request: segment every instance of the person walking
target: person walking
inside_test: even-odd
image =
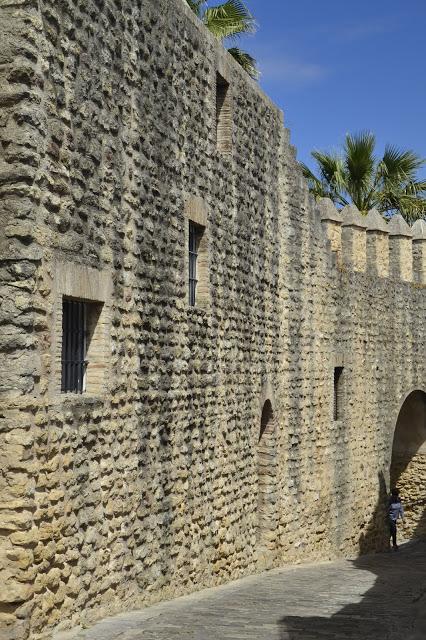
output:
[[[399,517],[404,522],[404,512],[399,493],[398,489],[394,488],[391,492],[391,495],[389,499],[389,520],[390,536],[392,539],[392,545],[394,550],[397,551],[398,550],[397,539],[397,521]]]

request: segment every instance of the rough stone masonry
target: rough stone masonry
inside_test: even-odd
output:
[[[387,542],[383,499],[391,480],[399,482],[407,506],[410,535],[424,532],[426,353],[426,228],[422,221],[409,228],[399,216],[386,224],[374,210],[366,218],[350,207],[339,214],[328,200],[315,204],[309,197],[279,112],[179,0],[0,0],[0,635],[2,640],[47,639],[54,630],[90,622],[100,617],[225,582],[267,567],[352,555],[380,548]],[[79,363],[86,369],[80,393],[66,392],[67,339],[81,350]],[[189,297],[190,268],[198,252],[194,301]],[[70,321],[84,328],[81,333],[68,331]],[[82,321],[72,318],[73,306],[82,310]]]

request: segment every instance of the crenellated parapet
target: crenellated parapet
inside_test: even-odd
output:
[[[390,275],[405,281],[413,281],[413,265],[412,232],[409,226],[400,214],[392,216],[388,226],[390,234],[389,242],[390,262]]]
[[[388,277],[389,273],[389,232],[388,225],[379,212],[373,208],[368,213],[366,217],[367,229],[367,263],[370,271],[380,277]]]
[[[338,263],[341,264],[342,245],[341,228],[343,220],[341,213],[337,210],[332,201],[328,198],[322,198],[317,201],[317,207],[323,227],[325,230],[326,234],[331,246],[332,251],[336,253]]]
[[[348,205],[342,209],[342,253],[343,263],[351,266],[355,272],[364,272],[367,266],[366,257],[366,233],[367,225],[365,216],[362,216],[354,205]]]
[[[422,284],[426,284],[426,221],[422,220],[417,220],[412,227],[413,237],[412,239],[413,243],[413,261],[414,277],[415,281]]]
[[[361,214],[355,205],[348,205],[339,211],[329,198],[321,198],[317,203],[317,210],[332,250],[336,255],[338,264],[357,272],[369,272],[383,278],[388,277],[405,281],[426,284],[426,221],[417,220],[411,228],[400,214],[394,215],[388,223],[376,209],[370,210],[367,215]]]

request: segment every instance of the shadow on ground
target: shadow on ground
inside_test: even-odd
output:
[[[349,563],[358,570],[365,571],[376,576],[373,587],[365,593],[353,594],[354,603],[344,606],[328,617],[320,616],[284,616],[279,622],[280,640],[426,640],[426,547],[420,538],[400,546],[399,552],[389,550],[385,557],[389,560],[384,562],[384,554],[365,555]],[[387,537],[383,533],[384,505],[386,501],[385,485],[379,477],[380,491],[380,499],[372,523],[366,533],[361,537],[360,548],[361,554],[372,548],[381,548],[382,543],[388,545]],[[426,513],[424,512],[415,533],[424,532],[426,524]],[[322,594],[325,600],[334,598],[332,592]]]

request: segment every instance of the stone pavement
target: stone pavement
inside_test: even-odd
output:
[[[54,640],[341,640],[426,640],[426,542],[417,542],[402,546],[398,553],[383,553],[354,560],[278,569],[141,610],[106,619],[89,629],[57,634]]]

